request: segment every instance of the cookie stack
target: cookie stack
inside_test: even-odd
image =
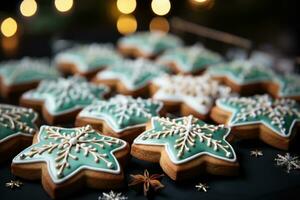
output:
[[[300,84],[298,75],[278,75],[272,68],[259,65],[248,60],[236,60],[228,62],[220,55],[198,44],[191,46],[183,46],[183,42],[177,37],[173,35],[158,33],[143,32],[120,38],[116,49],[110,44],[99,44],[79,45],[56,54],[52,63],[45,59],[29,58],[1,63],[0,71],[1,95],[4,101],[18,100],[20,106],[4,104],[0,104],[0,156],[1,162],[12,158],[12,174],[30,180],[40,179],[44,188],[52,198],[66,196],[85,186],[101,189],[115,189],[125,186],[124,170],[131,156],[144,161],[159,163],[163,171],[174,181],[190,179],[204,173],[230,176],[239,174],[239,159],[231,144],[236,141],[256,138],[278,149],[288,150],[299,128],[300,116]]]

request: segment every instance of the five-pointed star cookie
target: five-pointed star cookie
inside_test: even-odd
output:
[[[231,145],[225,140],[231,129],[226,128],[222,125],[213,125],[207,124],[200,120],[191,116],[188,116],[174,119],[153,117],[151,127],[144,132],[134,140],[132,147],[132,156],[148,161],[155,162],[159,162],[163,170],[173,179],[189,178],[199,173],[199,168],[213,174],[221,174],[226,175],[236,173],[236,168],[237,166],[235,153]],[[212,167],[204,167],[206,165]]]
[[[37,130],[36,122],[39,115],[31,109],[3,104],[0,104],[0,161],[3,161],[17,153],[17,152],[30,145],[34,134]]]
[[[164,74],[168,71],[167,68],[159,64],[150,61],[145,59],[138,59],[134,60],[124,60],[117,63],[113,66],[109,68],[98,73],[96,77],[92,80],[96,83],[102,83],[106,84],[111,85],[116,88],[117,92],[124,94],[129,95],[137,96],[137,94],[141,94],[144,90],[146,90],[150,83],[153,79],[160,76]]]
[[[209,50],[198,44],[196,44],[190,47],[180,47],[175,49],[171,49],[167,51],[160,57],[159,56],[158,62],[161,63],[169,65],[175,72],[189,74],[193,74],[201,72],[211,65],[214,64],[219,63],[222,59],[222,57],[218,54]]]
[[[251,97],[231,97],[217,100],[216,106],[211,115],[217,122],[222,123],[226,122],[230,126],[237,130],[233,132],[239,138],[249,138],[258,137],[269,144],[282,149],[287,149],[289,145],[290,140],[293,136],[293,130],[300,120],[300,105],[295,100],[287,99],[273,99],[267,95],[256,95]],[[220,117],[225,116],[227,117]]]
[[[113,48],[113,46],[109,44],[100,44],[95,43],[87,45],[77,45],[74,47],[61,52],[55,56],[55,61],[59,68],[66,72],[70,72],[73,74],[79,74],[84,76],[90,74],[88,73],[94,74],[98,71],[102,69],[110,66],[120,59],[120,57]]]
[[[101,131],[106,134],[127,140],[123,137],[127,136],[126,132],[127,133],[134,136],[134,138],[141,132],[145,130],[146,124],[153,116],[158,116],[160,111],[162,107],[162,103],[151,99],[133,98],[129,96],[118,95],[106,101],[97,101],[82,110],[77,117],[76,122],[77,125],[90,124],[94,127],[97,127],[97,124],[103,124]],[[137,132],[133,130],[140,130]]]
[[[182,45],[182,41],[177,37],[171,34],[167,34],[160,32],[140,32],[121,38],[118,42],[118,47],[121,52],[125,55],[148,58],[153,57],[165,50],[167,49],[171,49]]]
[[[59,73],[54,67],[50,66],[50,62],[46,59],[40,59],[26,57],[20,60],[14,60],[0,63],[0,86],[1,84],[0,90],[2,97],[9,97],[12,95],[21,93],[31,89],[37,86],[37,85],[41,80],[52,79],[59,77]]]
[[[158,88],[154,93],[152,97],[157,100],[163,101],[167,105],[170,101],[174,107],[178,110],[180,110],[182,115],[187,115],[192,114],[197,117],[203,119],[207,118],[210,111],[214,104],[216,99],[222,97],[226,97],[231,94],[231,90],[229,87],[225,86],[214,80],[208,75],[199,76],[195,77],[191,76],[175,75],[169,75],[162,77],[158,78],[153,81],[153,85]],[[167,110],[176,110],[171,107],[166,107]]]
[[[18,154],[12,161],[12,172],[16,175],[26,179],[42,179],[43,186],[52,197],[58,197],[60,189],[64,190],[68,187],[72,187],[73,182],[79,182],[93,178],[93,185],[98,188],[119,187],[123,179],[123,173],[118,159],[126,157],[128,151],[128,146],[125,141],[118,139],[102,135],[98,132],[94,130],[89,126],[74,128],[62,128],[51,126],[42,126],[32,145]],[[38,173],[41,169],[43,173]],[[31,168],[25,166],[33,166]],[[110,179],[110,177],[115,179]]]
[[[94,100],[98,100],[103,98],[104,94],[107,94],[108,88],[104,86],[99,85],[99,86],[94,85],[88,82],[83,78],[77,76],[73,76],[66,79],[62,78],[57,80],[47,81],[42,81],[36,89],[29,91],[22,95],[21,100],[21,105],[31,106],[33,104],[39,106],[43,105],[43,115],[47,122],[51,124],[56,123],[55,116],[59,122],[59,116],[64,116],[68,115],[71,119],[75,118],[77,112],[86,106],[90,105]]]

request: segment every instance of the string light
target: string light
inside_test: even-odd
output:
[[[17,31],[17,23],[13,18],[9,17],[10,18],[6,18],[1,24],[1,31],[4,36],[9,37],[13,36]]]
[[[132,15],[122,15],[118,18],[117,23],[117,29],[121,34],[125,35],[133,33],[137,30],[137,22],[134,16]]]
[[[55,0],[54,3],[57,10],[61,12],[66,12],[70,10],[73,6],[73,0]]]
[[[120,12],[124,14],[129,14],[133,12],[136,8],[137,2],[136,4],[136,0],[117,0],[117,7]]]
[[[169,24],[168,20],[164,17],[154,17],[151,21],[149,25],[150,32],[151,31],[158,31],[167,32],[165,33],[169,32]]]
[[[37,9],[37,4],[35,0],[23,0],[20,5],[20,11],[22,15],[26,17],[30,17],[34,15],[36,13]]]
[[[162,16],[168,14],[171,8],[171,4],[169,0],[152,0],[151,5],[153,12],[158,15]]]

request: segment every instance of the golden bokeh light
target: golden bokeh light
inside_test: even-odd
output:
[[[203,3],[209,0],[193,0],[194,2],[199,3]]]
[[[17,31],[17,23],[13,18],[9,17],[4,20],[3,21],[1,24],[1,31],[4,36],[9,37],[13,36]]]
[[[136,18],[132,15],[122,15],[118,18],[117,23],[117,28],[118,32],[124,35],[130,34],[135,32],[137,29],[137,23]]]
[[[161,31],[166,33],[169,32],[169,28],[170,28],[168,20],[164,17],[154,17],[151,21],[149,25],[150,32],[151,31]]]
[[[66,12],[70,10],[73,6],[73,0],[55,0],[54,3],[57,10],[61,12]]]
[[[171,8],[171,4],[169,0],[152,0],[151,4],[152,10],[155,14],[162,16],[168,14]]]
[[[26,17],[30,17],[34,15],[36,13],[37,9],[37,4],[35,0],[23,0],[20,5],[20,11],[22,15]]]
[[[124,14],[129,14],[133,12],[136,8],[137,2],[136,4],[136,0],[117,0],[117,7],[120,12]]]

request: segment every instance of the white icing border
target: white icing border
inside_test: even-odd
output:
[[[33,133],[32,135],[21,132],[17,132],[17,133],[12,134],[0,140],[0,144],[12,138],[16,137],[20,135],[28,137],[33,137],[34,135]],[[31,109],[33,113],[34,113],[34,116],[32,120],[31,121],[32,124],[35,125],[35,130],[37,131],[38,129],[37,125],[35,124],[37,119],[38,119],[38,113],[36,112],[32,109]],[[6,104],[0,104],[0,107],[5,106],[9,107],[10,108],[23,108],[29,110],[30,110],[30,108],[27,108],[19,106],[14,106]]]
[[[114,121],[112,117],[107,115],[107,114],[100,116],[91,116],[91,113],[88,112],[89,107],[90,107],[94,106],[92,104],[82,110],[78,115],[80,117],[84,117],[101,120],[106,122],[109,126],[114,132],[119,133],[123,131],[135,128],[146,126],[147,122],[145,123],[128,126],[124,128],[117,128]],[[155,111],[159,114],[159,112],[162,108],[163,107],[163,103],[159,101],[157,101],[158,107]],[[147,98],[152,101],[154,101],[150,98]],[[126,96],[124,95],[119,95],[122,96]],[[137,99],[135,98],[134,98],[135,100]],[[146,98],[145,100],[147,100]]]
[[[260,120],[251,122],[243,122],[232,124],[232,120],[237,112],[237,110],[233,108],[226,106],[221,103],[222,99],[223,98],[216,100],[216,106],[226,111],[232,112],[231,113],[230,119],[227,125],[231,127],[234,127],[246,125],[257,125],[262,124],[271,130],[275,133],[282,137],[286,138],[290,137],[294,126],[296,122],[300,122],[300,119],[294,119],[292,123],[291,124],[290,128],[287,135],[283,134],[280,132],[279,132],[265,122]]]
[[[47,170],[52,180],[55,184],[59,184],[74,176],[79,172],[82,170],[91,170],[99,172],[105,172],[114,174],[118,174],[122,171],[121,170],[118,160],[116,158],[113,153],[126,147],[127,143],[123,140],[116,138],[113,139],[119,140],[123,144],[119,147],[111,151],[110,153],[112,157],[117,165],[117,169],[115,170],[105,169],[101,169],[89,166],[83,165],[82,165],[71,173],[64,177],[60,179],[57,179],[55,175],[53,175],[53,170],[51,170],[51,160],[49,159],[35,158],[31,158],[31,160],[24,160],[18,159],[24,151],[28,150],[29,149],[34,145],[40,142],[40,135],[43,130],[48,127],[51,127],[61,129],[77,129],[75,128],[64,128],[60,127],[44,125],[40,127],[40,130],[37,136],[37,143],[34,144],[30,146],[21,152],[12,160],[12,164],[18,164],[37,163],[42,162],[42,163],[46,162],[47,166]],[[101,136],[106,137],[113,138],[113,137],[100,134]],[[102,133],[100,132],[93,129],[93,131],[97,133]],[[42,180],[42,176],[41,174],[41,178]]]
[[[199,157],[202,155],[207,155],[223,160],[231,162],[235,162],[236,160],[236,154],[233,147],[231,145],[226,139],[226,137],[230,134],[231,128],[227,128],[226,127],[227,131],[223,137],[223,139],[226,143],[231,149],[233,153],[233,157],[232,159],[226,158],[216,155],[213,154],[209,152],[200,152],[194,155],[179,161],[176,158],[171,152],[172,151],[170,148],[168,143],[160,144],[155,144],[148,142],[146,141],[148,140],[142,140],[141,137],[147,132],[154,129],[154,122],[155,118],[154,116],[151,120],[151,123],[152,129],[147,130],[139,135],[133,142],[133,144],[146,145],[160,146],[164,146],[170,159],[173,163],[177,165],[180,164],[190,161],[197,157]],[[176,118],[176,120],[179,120],[185,118],[183,117],[179,118]],[[198,120],[200,119],[195,118]]]

